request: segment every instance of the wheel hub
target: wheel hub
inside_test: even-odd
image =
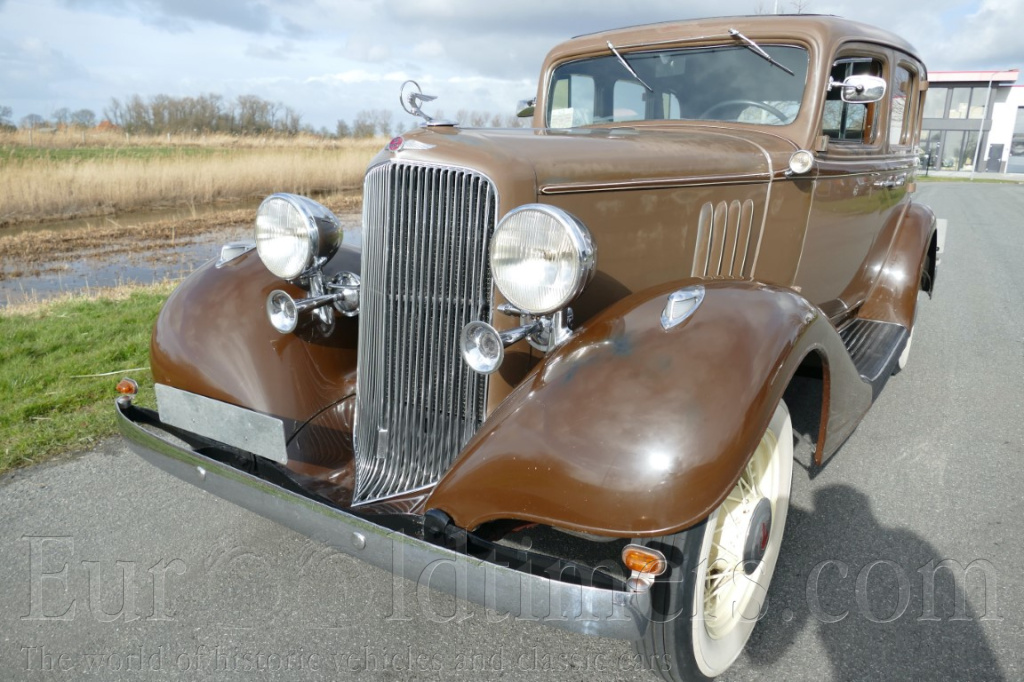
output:
[[[762,497],[755,505],[751,514],[745,537],[743,559],[743,570],[748,576],[754,572],[764,557],[771,531],[772,517],[771,502],[766,498]]]

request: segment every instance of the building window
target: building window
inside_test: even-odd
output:
[[[932,87],[927,90],[923,115],[925,118],[944,118],[948,88],[942,87]]]
[[[962,151],[960,155],[960,164],[958,170],[974,170],[976,158],[974,158],[978,150],[978,131],[970,131],[966,133]]]
[[[940,163],[940,153],[941,131],[922,131],[920,141],[920,147],[925,157],[922,161],[922,164],[926,164],[930,168],[938,168]]]
[[[941,168],[944,170],[958,170],[960,153],[963,145],[963,131],[946,131],[944,141],[940,148],[941,152]]]
[[[964,119],[968,118],[968,111],[970,100],[971,88],[967,87],[959,87],[953,88],[948,113],[948,118],[953,119]]]
[[[1020,173],[1024,173],[1024,107],[1017,108],[1015,128],[1010,145],[1009,155],[1006,172]]]
[[[952,89],[952,94],[949,107],[948,118],[953,119],[980,119],[984,117],[985,111],[985,100],[986,88],[957,87]]]

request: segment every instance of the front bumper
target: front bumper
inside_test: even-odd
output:
[[[117,401],[117,420],[121,432],[135,452],[155,466],[183,480],[361,560],[424,585],[512,616],[580,633],[620,639],[639,639],[644,633],[652,614],[649,592],[637,593],[568,582],[488,561],[416,538],[296,493],[173,442],[164,435],[155,414],[135,407],[122,398]]]

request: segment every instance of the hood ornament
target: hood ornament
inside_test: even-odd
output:
[[[455,122],[444,120],[435,119],[429,115],[422,111],[421,104],[436,100],[438,96],[428,95],[423,93],[421,88],[417,82],[413,80],[407,80],[402,84],[400,92],[400,103],[403,109],[411,115],[423,118],[426,126],[454,126]]]

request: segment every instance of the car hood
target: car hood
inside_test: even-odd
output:
[[[389,158],[469,167],[481,171],[497,182],[499,189],[515,176],[531,179],[538,194],[711,183],[768,181],[797,147],[790,141],[770,133],[703,126],[691,126],[669,129],[645,127],[621,128],[541,129],[462,129],[454,127],[425,128],[402,137],[406,145],[398,152],[384,152],[378,162]]]

